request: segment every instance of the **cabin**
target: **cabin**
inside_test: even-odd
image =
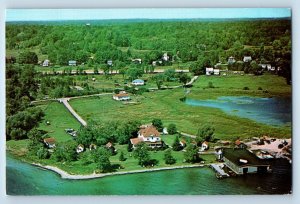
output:
[[[113,144],[114,143],[108,142],[105,146],[106,149],[110,151],[112,155],[116,154],[116,150]]]
[[[129,94],[124,91],[125,92],[121,92],[118,94],[113,95],[113,99],[119,101],[127,101],[132,99],[130,98]]]
[[[234,64],[236,61],[234,57],[232,56],[231,55],[228,59],[228,64]]]
[[[212,68],[206,68],[206,75],[212,75],[214,73],[214,69]]]
[[[251,152],[245,149],[227,148],[225,148],[222,153],[224,162],[227,167],[231,169],[234,173],[238,175],[242,175],[252,173],[266,173],[271,170],[270,169],[270,164],[268,164],[266,160],[259,159],[258,157]]]
[[[133,148],[136,148],[136,145],[140,143],[141,142],[145,142],[150,148],[154,148],[161,147],[162,145],[162,141],[160,137],[160,134],[156,128],[152,125],[147,125],[149,126],[141,126],[139,131],[138,132],[138,136],[139,137],[130,139],[130,141],[133,146]]]
[[[251,62],[252,61],[252,57],[250,56],[244,56],[243,61],[244,62]]]
[[[83,152],[84,150],[84,146],[81,144],[79,144],[76,149],[76,152],[79,153]]]
[[[201,146],[200,152],[201,151],[205,151],[209,149],[209,143],[206,141],[204,141]]]
[[[139,86],[144,85],[144,83],[145,85],[144,80],[140,79],[136,79],[132,81],[132,85]]]
[[[213,69],[214,76],[215,75],[220,75],[220,69]]]
[[[107,60],[107,65],[112,66],[113,66],[113,61],[111,60]]]
[[[50,63],[51,62],[47,59],[43,61],[42,66],[44,67],[48,67]]]
[[[68,65],[71,66],[76,66],[77,65],[77,61],[73,60],[69,60],[71,61],[68,61]]]
[[[180,140],[179,144],[180,142],[180,144],[183,148],[186,147],[186,141],[182,139],[183,140]]]
[[[136,59],[132,59],[131,61],[136,64],[141,64],[142,63],[142,59],[138,58]]]
[[[55,148],[56,147],[55,142],[56,142],[54,138],[45,138],[43,141],[45,145],[49,148]]]
[[[247,145],[242,142],[238,139],[238,140],[235,141],[235,148],[241,148],[246,149],[247,147]]]
[[[91,145],[90,143],[89,150],[93,150],[97,149],[97,145],[96,145],[92,143]]]
[[[164,53],[162,57],[162,60],[165,61],[169,61],[169,57],[170,58],[167,53]]]

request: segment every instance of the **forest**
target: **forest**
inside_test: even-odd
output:
[[[6,23],[6,49],[11,55],[6,57],[14,57],[18,63],[30,63],[37,64],[46,59],[50,60],[51,64],[60,66],[67,65],[69,60],[76,60],[77,64],[92,67],[104,67],[108,60],[113,60],[114,69],[121,69],[132,64],[132,59],[142,59],[143,66],[149,66],[154,61],[160,59],[166,51],[170,57],[170,61],[165,65],[185,63],[189,63],[190,69],[198,74],[203,72],[196,70],[208,66],[212,66],[218,63],[227,63],[228,57],[233,56],[237,61],[242,61],[244,56],[250,56],[258,63],[270,63],[275,66],[288,67],[290,63],[291,47],[291,23],[289,19],[242,20],[212,21],[161,21],[131,22],[98,24],[78,22],[71,24],[50,23],[34,24]]]

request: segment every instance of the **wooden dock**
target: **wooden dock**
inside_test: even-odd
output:
[[[217,178],[224,178],[229,177],[229,173],[228,175],[221,167],[221,164],[211,164],[210,166],[216,173]]]

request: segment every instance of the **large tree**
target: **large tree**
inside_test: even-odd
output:
[[[151,159],[150,160],[150,155],[148,149],[148,145],[146,143],[142,142],[138,144],[134,150],[133,153],[134,158],[138,159],[138,164],[142,166],[144,166],[148,165]]]
[[[196,146],[192,144],[188,144],[188,145],[185,150],[187,150],[184,153],[184,158],[186,162],[193,163],[198,162],[200,158],[199,155],[197,146]]]
[[[18,63],[23,64],[37,64],[38,62],[38,57],[36,53],[35,52],[27,51],[23,51],[25,52],[21,52],[18,58]]]

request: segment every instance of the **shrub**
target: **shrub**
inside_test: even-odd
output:
[[[208,83],[208,88],[215,88],[215,87],[211,81],[209,82]]]
[[[258,90],[263,90],[262,87],[258,87]]]
[[[243,90],[250,90],[249,87],[244,87]]]
[[[167,130],[168,128],[168,133],[172,135],[176,133],[177,133],[177,128],[175,124],[171,123],[170,125],[169,123]]]

